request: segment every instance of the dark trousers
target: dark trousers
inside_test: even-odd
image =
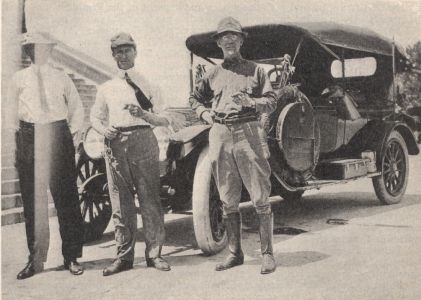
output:
[[[57,212],[62,243],[62,255],[68,259],[81,257],[83,242],[83,222],[79,205],[79,199],[76,181],[78,176],[75,164],[75,152],[72,137],[66,121],[59,121],[44,125],[36,125],[20,121],[20,130],[16,133],[16,164],[19,176],[23,203],[28,247],[30,255],[30,259],[42,262],[46,262],[49,243],[48,210],[47,189],[49,185]]]

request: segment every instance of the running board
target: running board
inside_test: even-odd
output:
[[[381,174],[381,172],[376,172],[372,173],[369,173],[365,175],[357,177],[347,179],[339,180],[311,180],[307,181],[307,185],[302,187],[295,187],[297,191],[298,190],[302,190],[319,189],[322,187],[332,185],[339,184],[366,178],[370,178],[378,176],[382,175]]]
[[[365,175],[357,177],[347,179],[339,180],[309,180],[305,186],[301,186],[297,187],[291,186],[284,181],[275,171],[272,171],[272,173],[279,183],[288,191],[302,191],[314,189],[319,189],[325,186],[329,186],[332,185],[345,183],[361,179],[368,178],[376,177],[381,175],[381,172],[377,172],[369,173]]]

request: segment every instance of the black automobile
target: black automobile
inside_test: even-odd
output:
[[[308,189],[318,189],[328,185],[344,183],[363,178],[371,178],[377,198],[384,204],[394,204],[400,202],[406,190],[409,168],[408,155],[417,155],[419,150],[415,136],[419,135],[419,120],[408,114],[397,111],[395,76],[410,67],[403,51],[391,41],[369,30],[330,23],[292,23],[258,25],[244,28],[248,35],[241,50],[243,57],[263,65],[267,71],[278,97],[278,105],[276,111],[270,115],[260,115],[261,121],[266,131],[271,154],[270,161],[272,169],[272,195],[279,195],[287,201],[297,201]],[[174,133],[162,128],[155,129],[160,144],[161,156],[161,198],[168,211],[192,210],[195,235],[200,249],[207,254],[217,253],[226,246],[227,240],[222,218],[222,206],[212,175],[208,156],[208,133],[210,126],[200,123],[191,110],[179,108],[170,110],[189,119],[191,126]],[[80,183],[81,207],[86,227],[86,239],[99,238],[108,224],[111,214],[102,149],[101,139],[91,128],[85,136],[78,161]],[[191,35],[186,41],[186,45],[191,54],[191,89],[195,89],[195,80],[203,76],[208,66],[219,62],[222,58],[222,53],[211,37],[214,32]],[[243,189],[242,201],[248,201],[247,191]]]

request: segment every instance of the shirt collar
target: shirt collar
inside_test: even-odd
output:
[[[240,55],[239,57],[235,57],[230,59],[225,59],[222,64],[225,67],[229,67],[237,65],[243,63],[245,61]]]
[[[125,73],[127,73],[129,77],[133,77],[136,73],[136,71],[135,67],[133,67],[131,68],[126,70],[118,69],[118,71],[117,76],[122,79],[126,78],[125,77]]]
[[[32,63],[31,64],[30,66],[36,74],[37,73],[40,71],[46,71],[49,67],[49,63],[47,63],[40,65]]]

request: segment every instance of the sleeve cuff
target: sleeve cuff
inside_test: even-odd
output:
[[[196,108],[196,113],[200,120],[201,119],[202,121],[202,114],[206,111],[208,111],[208,109],[203,106],[200,106]]]
[[[172,125],[173,121],[173,119],[170,113],[165,111],[161,112],[160,111],[159,116],[160,116],[166,119],[167,120],[169,125],[167,126],[170,127]]]

